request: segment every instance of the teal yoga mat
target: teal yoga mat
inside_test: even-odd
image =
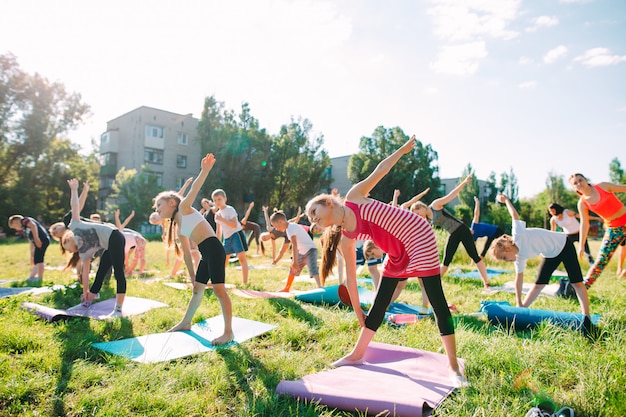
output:
[[[223,316],[219,315],[203,321],[192,326],[191,331],[182,331],[167,333],[158,333],[114,341],[94,343],[93,346],[103,351],[124,357],[140,363],[150,363],[167,361],[195,354],[213,350],[224,346],[213,346],[210,341],[222,334],[224,329]],[[249,339],[260,335],[276,328],[277,326],[237,317],[233,317],[232,324],[235,337],[234,342],[241,343]]]
[[[338,293],[338,289],[339,285],[333,285],[300,293],[295,296],[296,299],[305,302],[316,304],[324,304],[335,305],[341,303]],[[373,302],[375,293],[369,289],[358,286],[359,296],[360,304],[370,304]]]
[[[471,271],[467,272],[459,272],[456,270],[449,270],[447,274],[454,277],[463,278],[474,278],[481,279],[480,273],[476,270]],[[505,273],[510,273],[511,271],[496,269],[491,268],[487,268],[487,274],[488,278],[493,278]]]

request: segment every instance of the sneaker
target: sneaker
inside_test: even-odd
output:
[[[575,415],[574,410],[569,407],[564,407],[554,413],[553,417],[575,417]]]
[[[111,319],[120,318],[122,317],[122,312],[118,310],[114,310],[108,315],[106,317]]]
[[[525,417],[553,417],[553,415],[547,411],[541,409],[537,407],[532,407],[527,413]]]

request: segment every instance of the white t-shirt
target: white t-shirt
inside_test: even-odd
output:
[[[113,230],[118,230],[111,225],[104,223],[88,222],[72,219],[69,225],[70,230],[74,233],[74,240],[77,246],[81,260],[90,260],[97,251],[101,249],[107,250],[109,245],[109,239]]]
[[[219,216],[215,216],[218,217],[220,216],[224,219],[230,221],[236,220],[237,226],[233,228],[229,226],[222,222],[218,222],[221,227],[223,236],[225,239],[231,237],[235,233],[242,230],[241,224],[238,220],[238,216],[236,210],[231,206],[227,205],[222,209],[218,210]]]
[[[545,258],[553,258],[559,255],[565,246],[567,239],[566,234],[538,228],[526,228],[526,222],[519,220],[512,221],[512,238],[519,250],[514,266],[516,273],[520,273],[524,271],[528,259],[541,255]]]
[[[569,210],[565,208],[562,214],[563,218],[559,219],[556,215],[552,217],[557,225],[567,234],[579,233],[580,224],[576,217],[568,215]]]
[[[286,232],[288,237],[290,241],[292,241],[292,237],[296,236],[298,249],[299,254],[303,255],[307,253],[310,249],[317,248],[315,243],[308,234],[303,227],[295,223],[288,222],[288,226]]]

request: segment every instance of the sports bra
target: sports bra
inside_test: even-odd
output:
[[[196,226],[201,222],[207,220],[196,210],[194,208],[192,213],[186,215],[182,215],[181,223],[179,231],[181,235],[189,237],[193,231]]]
[[[616,218],[611,217],[616,216],[625,205],[612,193],[607,191],[597,185],[592,186],[596,189],[600,196],[599,200],[594,205],[583,199],[583,203],[591,210],[603,218],[607,224],[608,227],[619,227],[626,224],[626,215],[623,215]]]

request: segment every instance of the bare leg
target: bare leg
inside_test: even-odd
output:
[[[177,325],[168,330],[168,332],[183,330],[190,330],[192,322],[193,317],[195,313],[201,304],[205,289],[207,285],[195,281],[192,293],[192,297],[188,305],[187,309],[183,318]]]
[[[581,310],[583,315],[588,316],[590,315],[590,308],[588,294],[587,289],[583,282],[581,282],[572,284],[576,292],[579,302],[581,306]]]
[[[313,275],[313,277],[316,283],[317,287],[317,288],[321,288],[324,286],[321,283],[321,281],[319,275]]]
[[[404,280],[406,281],[400,281],[395,289],[390,302],[391,303],[395,302],[404,288],[406,287],[408,281]]]
[[[477,269],[478,269],[481,276],[481,278],[483,282],[484,288],[488,288],[489,287],[488,276],[486,269],[485,262],[481,259],[476,265]]]
[[[233,340],[234,336],[232,325],[232,304],[224,284],[213,284],[213,290],[220,303],[224,319],[224,333],[210,342],[214,345],[220,345],[228,343]]]
[[[626,246],[622,245],[620,245],[618,250],[617,269],[617,274],[618,278],[622,278],[626,277],[626,268],[624,268],[624,264],[626,260]]]
[[[239,261],[241,265],[242,271],[242,282],[244,285],[248,283],[248,266],[246,254],[245,252],[239,252],[237,255]]]
[[[441,277],[445,276],[446,272],[447,273],[448,268],[449,267],[442,264],[440,267],[440,273]]]
[[[523,307],[529,307],[536,299],[540,293],[546,285],[547,284],[534,284],[524,299],[520,306]]]
[[[469,384],[460,369],[457,358],[456,349],[455,334],[447,335],[441,337],[448,361],[449,374],[453,384],[455,387],[459,387],[468,386]]]
[[[363,327],[361,330],[359,337],[356,344],[350,353],[332,364],[334,366],[342,366],[359,365],[363,363],[363,359],[366,350],[369,344],[373,338],[375,334],[373,330]]]

